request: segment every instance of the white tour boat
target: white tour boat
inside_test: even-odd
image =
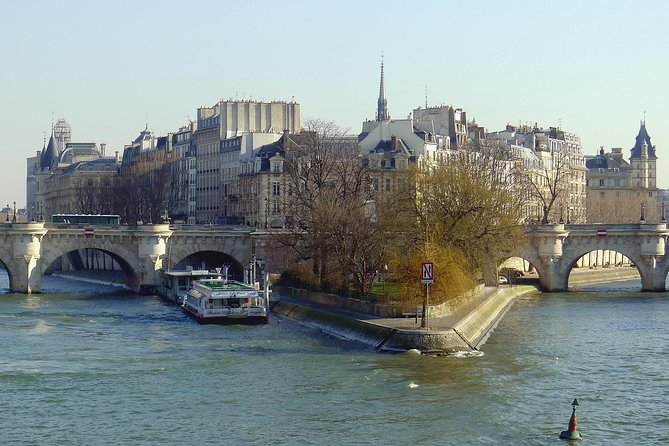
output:
[[[161,279],[161,284],[158,290],[158,294],[181,305],[188,291],[192,286],[193,280],[220,277],[220,272],[215,272],[204,269],[197,269],[187,268],[183,270],[172,270],[162,272]]]
[[[195,280],[183,301],[182,307],[185,312],[202,324],[262,324],[268,322],[269,286],[269,281],[266,276],[264,290],[260,291],[251,285],[223,278]]]

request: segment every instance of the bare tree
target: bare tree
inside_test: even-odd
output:
[[[521,189],[526,191],[531,200],[537,202],[540,207],[541,219],[541,224],[549,224],[551,214],[555,215],[554,205],[559,202],[563,195],[568,194],[571,169],[570,157],[563,151],[552,151],[547,155],[540,158],[541,167],[534,169],[529,169],[518,163],[514,169],[514,173],[515,181]]]
[[[137,222],[156,223],[161,222],[170,208],[175,196],[173,189],[175,184],[172,172],[171,161],[163,151],[144,156],[140,155],[129,165],[123,168],[116,186],[116,194],[122,200],[118,203],[119,212],[124,220],[132,223]]]
[[[286,204],[288,212],[292,220],[286,233],[278,235],[284,246],[290,246],[301,259],[312,259],[314,270],[322,287],[331,282],[343,282],[339,284],[345,286],[350,278],[354,286],[363,294],[368,294],[385,258],[387,233],[383,228],[388,219],[378,219],[378,209],[374,209],[374,204],[368,167],[359,153],[356,141],[346,137],[340,129],[331,122],[313,120],[307,122],[303,130],[286,149],[286,166],[292,188],[296,192]],[[328,273],[330,268],[345,276],[333,279]]]
[[[114,190],[112,186],[114,179],[107,175],[102,176],[98,175],[85,175],[74,180],[74,196],[73,209],[76,213],[87,214],[112,214],[116,213],[113,197]]]

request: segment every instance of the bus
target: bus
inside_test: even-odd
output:
[[[120,215],[103,215],[81,214],[56,214],[51,216],[51,222],[54,223],[77,224],[104,225],[120,225]]]

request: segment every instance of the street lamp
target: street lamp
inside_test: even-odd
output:
[[[9,222],[9,213],[10,207],[8,203],[6,206],[6,222]]]
[[[35,221],[34,210],[35,207],[33,203],[31,206],[31,221]]]
[[[11,221],[16,222],[17,218],[16,217],[16,203],[14,200],[13,205],[13,220]]]
[[[268,213],[269,211],[268,198],[264,198],[265,208],[265,221],[264,226],[266,230],[268,226]]]

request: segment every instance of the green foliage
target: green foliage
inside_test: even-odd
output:
[[[423,248],[419,247],[412,247],[409,251],[398,254],[391,263],[394,281],[398,282],[398,300],[409,303],[422,301],[425,291],[425,285],[421,283],[421,267],[423,262],[429,261],[433,263],[435,281],[430,287],[431,305],[438,305],[447,301],[454,302],[474,286],[474,275],[466,257],[455,248],[433,245]]]
[[[512,248],[524,241],[524,232],[521,223],[522,198],[513,188],[510,165],[505,154],[492,147],[478,145],[462,151],[445,163],[413,168],[408,172],[406,184],[411,185],[397,196],[396,212],[402,216],[404,238],[397,244],[393,269],[398,281],[402,283],[402,297],[409,302],[424,294],[424,287],[420,283],[420,264],[425,261],[433,261],[437,279],[431,290],[435,295],[435,302],[454,299],[474,285],[474,278],[483,272],[496,271],[499,260]]]
[[[278,284],[280,285],[298,287],[303,287],[313,289],[317,288],[318,284],[318,279],[310,266],[304,263],[296,264],[282,272]]]

